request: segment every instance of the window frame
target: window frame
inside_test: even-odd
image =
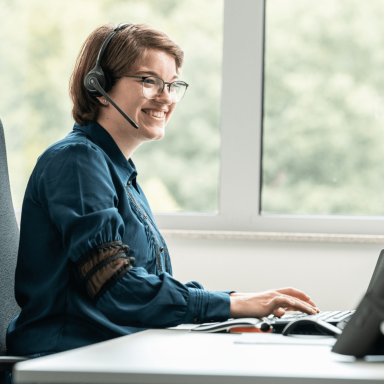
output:
[[[223,61],[222,72],[221,131],[219,201],[219,213],[207,213],[186,212],[178,213],[155,213],[156,221],[161,229],[231,231],[271,232],[282,233],[317,233],[367,235],[379,235],[383,233],[384,216],[346,216],[267,214],[260,212],[260,188],[262,177],[262,156],[264,57],[264,36],[265,0],[224,0]],[[253,82],[253,86],[241,88],[240,83],[243,75],[253,74],[246,82]],[[250,92],[254,88],[258,92]]]

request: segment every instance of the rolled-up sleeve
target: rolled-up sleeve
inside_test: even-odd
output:
[[[118,210],[119,199],[116,192],[115,181],[101,152],[87,143],[78,143],[61,147],[55,151],[40,177],[38,184],[40,199],[45,210],[61,235],[63,248],[71,261],[75,263],[81,277],[84,281],[88,292],[95,305],[109,320],[118,325],[135,325],[145,327],[164,327],[197,321],[224,320],[228,318],[230,305],[229,292],[206,291],[198,282],[191,282],[184,285],[167,273],[162,273],[158,276],[147,272],[144,268],[134,266],[135,259],[129,256],[129,244],[122,244],[125,230],[125,224]]]

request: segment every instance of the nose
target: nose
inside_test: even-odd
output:
[[[159,92],[155,99],[156,102],[162,103],[166,105],[170,105],[173,103],[172,100],[171,96],[169,92],[169,87],[166,85],[165,85],[162,92]]]

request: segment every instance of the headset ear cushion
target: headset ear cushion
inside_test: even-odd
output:
[[[84,80],[84,85],[87,90],[92,96],[97,97],[102,96],[99,91],[96,90],[90,82],[92,78],[96,78],[101,87],[105,90],[106,86],[106,80],[102,69],[101,68],[97,68],[95,67],[87,74]]]

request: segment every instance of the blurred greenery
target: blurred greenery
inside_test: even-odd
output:
[[[190,0],[68,0],[64,1],[2,0],[0,4],[0,27],[3,37],[0,41],[0,82],[2,91],[0,95],[0,119],[4,122],[13,201],[15,207],[21,207],[26,184],[38,157],[48,146],[64,137],[72,129],[71,106],[68,94],[68,82],[76,57],[85,38],[98,26],[110,22],[145,22],[165,32],[185,50],[185,62],[181,77],[190,87],[166,128],[166,136],[162,141],[145,144],[136,151],[133,157],[139,172],[138,179],[146,193],[153,209],[159,211],[216,211],[218,207],[219,169],[219,146],[220,140],[219,123],[221,80],[223,10],[223,0]]]
[[[274,213],[358,215],[384,215],[384,158],[382,154],[384,134],[383,126],[384,108],[384,57],[383,38],[384,0],[372,0],[364,2],[356,0],[325,0],[318,2],[303,0],[267,0],[266,15],[263,159],[262,212]]]

